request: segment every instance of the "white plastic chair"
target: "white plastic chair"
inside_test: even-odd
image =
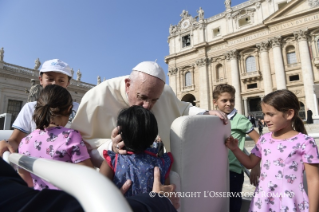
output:
[[[212,192],[211,196],[216,192],[225,192],[229,191],[228,150],[224,144],[225,139],[230,136],[230,124],[224,125],[218,117],[212,116],[201,116],[185,116],[177,118],[172,124],[170,137],[171,145],[171,149],[174,159],[172,170],[178,173],[180,179],[170,177],[171,183],[176,184],[180,184],[180,191],[185,196],[187,192],[200,192],[200,197],[184,197],[180,198],[181,204],[179,211],[185,212],[204,211],[229,211],[229,198],[215,197],[210,197],[208,192]]]

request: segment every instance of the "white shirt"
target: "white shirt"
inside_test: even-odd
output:
[[[111,132],[116,127],[118,113],[124,108],[128,108],[129,104],[125,89],[125,79],[129,76],[125,76],[107,80],[96,86],[87,92],[83,97],[80,104],[79,109],[72,123],[72,128],[80,131],[83,138],[94,149],[98,149],[98,150],[102,160],[103,150],[111,148]],[[151,110],[157,119],[159,134],[167,151],[170,151],[170,128],[173,121],[177,118],[184,115],[195,115],[204,113],[206,110],[194,107],[189,103],[178,100],[170,86],[166,85],[165,84],[163,92],[159,99]]]
[[[19,113],[17,117],[12,126],[12,127],[21,131],[27,134],[28,134],[35,130],[36,129],[36,125],[32,117],[34,112],[37,101],[33,101],[35,102],[30,102],[25,104]],[[69,121],[65,127],[70,128],[71,124],[71,122],[75,116],[76,113],[78,109],[79,105],[77,102],[73,102],[73,105],[72,112],[69,118]]]

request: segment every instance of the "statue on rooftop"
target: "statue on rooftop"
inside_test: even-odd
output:
[[[101,82],[101,77],[99,75],[97,78],[97,84],[98,86]]]
[[[180,13],[180,17],[185,18],[186,18],[191,15],[188,14],[188,11],[183,10],[181,14]]]
[[[198,11],[197,11],[199,18],[199,20],[204,20],[204,10],[200,7]]]
[[[31,79],[31,86],[30,90],[26,90],[26,91],[28,94],[29,92],[27,101],[30,102],[37,101],[38,98],[42,89],[42,86],[38,84],[35,84],[35,80],[33,79]]]
[[[38,57],[35,61],[35,63],[34,70],[38,70],[41,64],[41,63]]]
[[[3,46],[0,50],[0,61],[3,62],[4,55],[4,51]]]
[[[231,0],[225,0],[224,5],[225,3],[226,10],[231,10]]]
[[[77,81],[81,81],[81,77],[82,75],[80,71],[80,69],[78,69],[77,74]]]
[[[71,72],[71,76],[72,74],[71,78],[73,79],[74,71],[72,67]]]

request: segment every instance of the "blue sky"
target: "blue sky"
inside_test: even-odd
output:
[[[67,62],[76,72],[79,68],[82,73],[82,81],[96,84],[98,75],[107,79],[129,74],[133,67],[142,61],[149,60],[158,62],[167,74],[167,67],[163,58],[169,54],[167,39],[170,24],[176,25],[181,19],[180,15],[183,9],[188,10],[193,17],[197,15],[196,10],[202,7],[205,12],[205,19],[225,11],[224,0],[170,0],[118,0],[114,1],[106,0],[0,0],[0,48],[5,47],[4,61],[10,63],[26,67],[33,68],[35,59],[39,57],[42,63],[47,60],[57,58]],[[232,0],[232,7],[245,1],[243,0]]]

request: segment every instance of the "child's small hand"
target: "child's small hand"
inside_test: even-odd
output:
[[[231,151],[233,151],[238,148],[238,140],[233,138],[234,137],[230,136],[225,140],[225,144],[227,148],[228,147]]]

